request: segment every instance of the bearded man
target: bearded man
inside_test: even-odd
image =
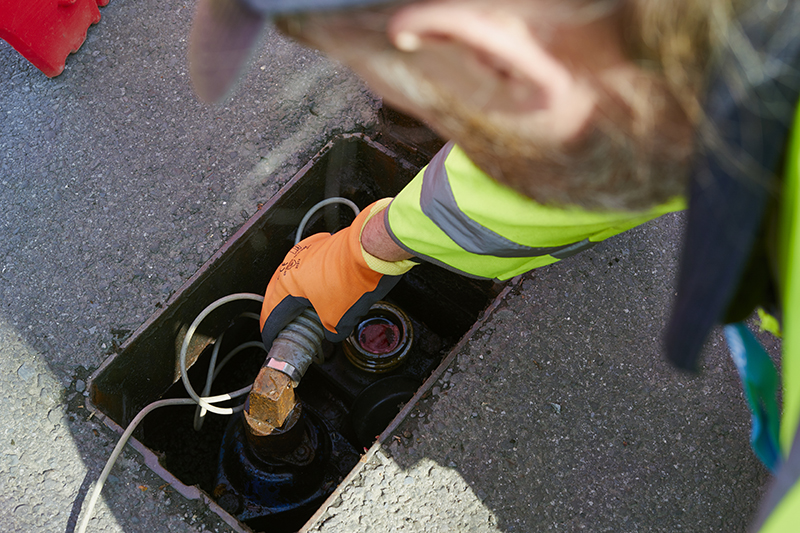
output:
[[[268,285],[262,315],[262,335],[267,348],[281,329],[307,306],[314,306],[331,340],[343,340],[361,315],[419,261],[430,261],[467,275],[503,280],[572,255],[606,238],[689,204],[688,225],[678,295],[666,342],[668,357],[679,367],[693,369],[711,326],[742,321],[758,304],[780,317],[784,323],[784,407],[780,438],[775,420],[765,420],[769,393],[754,385],[746,390],[762,429],[759,457],[778,473],[778,482],[765,500],[756,526],[764,531],[791,531],[800,512],[800,439],[795,438],[800,414],[800,283],[791,273],[800,265],[800,227],[796,206],[800,141],[786,142],[800,90],[799,6],[792,2],[657,0],[427,0],[390,2],[370,0],[200,0],[190,42],[190,71],[199,98],[216,102],[228,92],[266,20],[273,19],[284,33],[349,66],[389,103],[421,119],[450,141],[397,197],[372,203],[349,227],[333,235],[314,235],[294,248]],[[731,349],[747,360],[749,352],[736,349],[747,344],[731,330]],[[746,363],[741,370],[747,387]]]

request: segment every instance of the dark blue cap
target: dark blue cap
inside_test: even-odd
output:
[[[393,0],[239,0],[255,12],[268,16],[313,11],[335,10],[339,9],[361,7],[368,5],[383,4],[389,3]]]
[[[392,3],[386,0],[198,0],[189,41],[189,65],[190,75],[196,94],[201,100],[212,103],[222,100],[235,85],[258,42],[266,22],[272,17],[294,13],[352,8],[370,5]]]

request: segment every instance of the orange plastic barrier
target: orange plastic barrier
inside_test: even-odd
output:
[[[78,50],[84,41],[89,26],[98,22],[101,18],[98,6],[106,6],[109,0],[0,0],[0,37],[7,42],[48,77],[58,76],[64,69],[67,55]]]

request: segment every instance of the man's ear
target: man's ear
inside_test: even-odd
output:
[[[429,50],[446,43],[462,52],[465,70],[470,70],[470,63],[478,63],[494,88],[492,97],[480,103],[483,112],[528,114],[534,127],[547,128],[551,138],[571,139],[582,130],[592,113],[596,102],[596,85],[592,83],[593,72],[623,60],[616,25],[607,17],[601,17],[587,23],[575,24],[542,12],[545,8],[536,9],[537,2],[502,3],[498,5],[480,2],[453,2],[445,0],[414,3],[401,8],[393,14],[387,27],[388,37],[397,49],[421,57]],[[428,75],[437,76],[436,68],[428,66]],[[441,76],[455,77],[443,67]],[[448,80],[435,80],[447,86]]]

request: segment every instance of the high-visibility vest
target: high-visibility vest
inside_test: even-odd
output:
[[[646,211],[589,211],[575,207],[560,207],[543,205],[495,181],[476,166],[457,145],[451,142],[445,145],[424,169],[394,198],[384,216],[386,227],[395,242],[414,256],[472,277],[505,280],[538,267],[547,265],[586,249],[603,240],[670,212],[685,209],[685,200],[678,197]]]
[[[788,533],[800,530],[800,439],[798,435],[800,415],[800,271],[800,181],[800,105],[795,111],[795,119],[786,159],[786,169],[781,201],[778,246],[779,283],[782,305],[783,323],[782,360],[781,369],[783,388],[783,403],[780,433],[780,443],[784,458],[773,485],[762,502],[757,524],[761,526],[758,530],[763,533]]]

